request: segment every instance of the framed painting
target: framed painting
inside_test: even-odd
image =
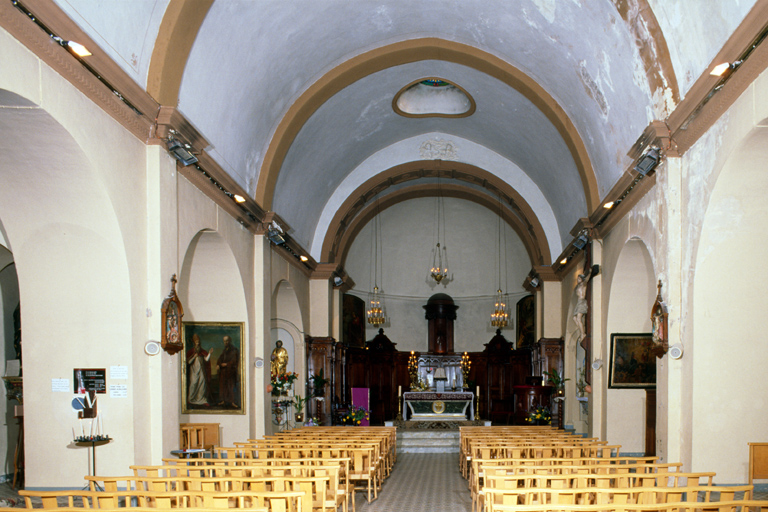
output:
[[[365,312],[365,301],[360,298],[350,294],[343,294],[342,315],[343,320],[342,331],[342,342],[345,346],[363,348],[365,345],[365,327],[366,323]]]
[[[183,322],[182,327],[183,350],[182,375],[182,413],[241,414],[245,414],[245,376],[244,323],[240,322],[227,323],[223,322]]]
[[[611,352],[609,372],[609,388],[656,388],[656,359],[654,351],[655,347],[652,333],[628,334],[619,334],[613,333],[611,337]]]
[[[535,344],[535,297],[532,295],[528,295],[517,302],[516,318],[517,322],[517,339],[516,348],[531,347]]]

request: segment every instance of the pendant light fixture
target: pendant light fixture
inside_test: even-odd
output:
[[[491,325],[499,329],[503,329],[509,325],[509,298],[508,294],[503,293],[501,285],[501,274],[502,260],[504,260],[505,274],[505,287],[506,285],[506,260],[505,256],[506,250],[506,229],[504,236],[504,249],[502,252],[502,214],[501,197],[499,193],[498,232],[498,287],[494,302],[493,312],[491,314]]]
[[[376,328],[385,322],[383,300],[378,285],[378,275],[380,270],[378,264],[380,245],[380,221],[378,200],[377,198],[376,209],[376,214],[373,220],[372,247],[373,257],[373,275],[371,280],[374,285],[372,292],[369,293],[368,300],[368,308],[366,312],[367,322]]]
[[[448,283],[448,261],[447,250],[444,244],[441,248],[441,226],[442,228],[443,242],[445,242],[444,204],[441,192],[439,171],[437,175],[438,181],[438,191],[436,213],[436,221],[437,226],[436,237],[437,243],[432,255],[432,265],[430,269],[430,275],[438,284],[444,280]]]

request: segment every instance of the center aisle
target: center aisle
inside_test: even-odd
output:
[[[397,511],[420,512],[471,512],[472,503],[466,480],[461,476],[458,466],[458,453],[399,453],[391,475],[386,480],[376,500],[368,504],[363,493],[356,492],[356,512],[393,512]]]

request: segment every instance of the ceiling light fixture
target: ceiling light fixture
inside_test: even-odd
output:
[[[181,141],[174,139],[171,133],[167,141],[168,150],[184,167],[198,162],[198,158],[191,152],[192,147],[188,144],[182,143]]]
[[[433,250],[432,265],[430,269],[430,275],[438,284],[444,280],[448,284],[448,262],[447,249],[444,245],[441,249],[440,238],[441,224],[443,231],[443,239],[445,242],[444,202],[441,193],[439,171],[438,174],[438,192],[436,208],[437,226],[437,230],[436,235],[437,241],[435,249]]]
[[[565,258],[561,259],[559,263],[562,265],[564,265],[568,263],[568,257],[563,257]]]
[[[659,150],[653,146],[640,158],[634,168],[634,170],[643,176],[646,176],[650,172],[658,165],[661,156]]]
[[[501,282],[501,274],[502,260],[504,260],[505,272],[506,277],[506,257],[504,257],[506,246],[506,231],[505,233],[503,250],[502,247],[502,211],[501,196],[499,192],[498,199],[498,250],[498,280],[499,286],[495,298],[493,312],[491,313],[490,320],[492,326],[498,329],[502,329],[508,326],[509,322],[509,295],[502,293]]]
[[[308,261],[308,257],[304,255],[300,255],[299,258],[302,262],[306,262]]]
[[[373,220],[372,245],[373,257],[373,290],[369,295],[368,300],[369,306],[366,312],[367,322],[375,327],[379,326],[385,322],[384,310],[382,298],[378,285],[378,275],[379,271],[378,260],[378,253],[380,249],[380,220],[378,200],[376,206],[376,214]]]
[[[66,44],[67,48],[71,51],[77,56],[81,58],[91,56],[92,54],[86,47],[79,43],[72,41],[67,41]]]
[[[238,194],[234,194],[233,199],[238,203],[243,203],[247,200],[244,197]]]
[[[276,245],[281,245],[285,244],[286,240],[284,235],[284,231],[282,227],[274,221],[272,221],[269,226],[267,230],[267,237],[270,241]]]
[[[615,204],[615,202],[614,201],[610,201],[603,204],[603,208],[608,209],[612,209]]]
[[[721,77],[727,72],[736,69],[742,62],[740,59],[731,63],[727,62],[721,63],[712,68],[709,75]]]

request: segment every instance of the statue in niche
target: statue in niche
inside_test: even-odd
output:
[[[283,344],[281,340],[277,340],[275,349],[272,351],[270,359],[271,361],[271,375],[276,376],[285,374],[289,358],[287,350],[282,346]]]

